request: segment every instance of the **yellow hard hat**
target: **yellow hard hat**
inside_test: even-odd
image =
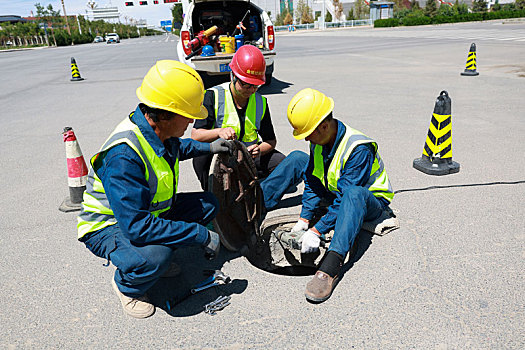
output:
[[[150,107],[166,110],[183,116],[192,119],[205,119],[209,113],[203,105],[204,92],[204,88],[202,79],[196,71],[190,67],[178,61],[170,60],[161,60],[156,63],[148,72],[144,78],[142,84],[136,91],[137,97],[145,104]]]
[[[310,135],[324,119],[327,116],[332,112],[334,105],[333,99],[316,90],[309,88],[307,88],[300,91],[293,97],[288,106],[287,113],[289,122],[294,129],[293,136],[297,139],[303,139]]]

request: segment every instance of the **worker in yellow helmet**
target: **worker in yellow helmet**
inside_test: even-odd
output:
[[[318,251],[320,244],[326,233],[333,229],[334,234],[326,254],[312,280],[307,284],[305,294],[307,300],[316,303],[322,302],[329,298],[338,281],[344,260],[355,242],[363,221],[371,221],[377,219],[389,205],[394,195],[382,160],[378,152],[377,142],[333,117],[334,101],[319,91],[308,88],[300,91],[292,99],[288,106],[288,119],[293,129],[293,136],[299,140],[304,139],[310,142],[310,158],[305,174],[305,189],[303,194],[300,218],[292,230],[299,238],[301,245],[301,252],[306,254]],[[322,200],[330,202],[326,213],[314,225],[310,222],[314,217],[315,210],[320,208]]]
[[[78,238],[93,254],[111,261],[116,267],[112,285],[126,313],[137,318],[144,318],[152,315],[156,308],[147,300],[146,291],[162,277],[172,276],[181,270],[171,262],[176,248],[191,245],[202,245],[207,257],[212,258],[217,255],[220,245],[219,235],[205,227],[216,215],[218,203],[213,194],[207,192],[193,193],[177,193],[179,170],[179,161],[209,153],[230,152],[230,142],[220,139],[211,143],[203,143],[190,139],[181,139],[188,125],[207,116],[207,112],[203,104],[204,88],[200,76],[191,68],[177,61],[163,60],[156,63],[146,75],[136,93],[141,102],[134,111],[117,126],[96,155],[91,158],[91,165],[81,211],[78,218]]]

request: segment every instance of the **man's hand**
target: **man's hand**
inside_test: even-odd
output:
[[[255,158],[261,154],[260,148],[258,144],[254,144],[247,147],[247,151],[251,154],[252,158]]]
[[[220,238],[218,234],[215,232],[210,230],[208,231],[209,235],[208,238],[204,245],[205,254],[205,258],[209,260],[211,260],[215,258],[218,254],[220,249]]]
[[[317,233],[310,229],[302,236],[301,249],[301,253],[311,253],[316,251],[319,250],[320,242],[320,237]]]
[[[304,220],[300,218],[290,231],[292,232],[308,231],[309,222]]]
[[[217,130],[219,130],[218,133],[219,138],[221,138],[227,140],[231,140],[236,139],[236,134],[234,129],[230,127],[226,127],[228,128],[221,128]]]
[[[228,153],[232,154],[233,150],[233,146],[230,142],[225,140],[221,138],[218,139],[210,143],[210,151],[212,154],[223,153]]]

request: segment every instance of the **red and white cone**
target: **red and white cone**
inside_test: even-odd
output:
[[[60,211],[67,212],[76,211],[81,209],[81,205],[83,198],[83,194],[86,188],[86,183],[88,171],[87,166],[73,130],[71,127],[65,127],[63,133],[63,137],[65,145],[66,151],[68,174],[68,183],[70,194],[70,196],[65,199],[59,208]]]

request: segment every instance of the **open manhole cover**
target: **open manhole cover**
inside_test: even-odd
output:
[[[255,266],[263,270],[277,274],[292,275],[309,275],[315,273],[318,264],[326,249],[322,246],[319,252],[310,254],[301,254],[300,249],[291,246],[279,237],[283,232],[290,231],[298,219],[299,215],[286,215],[269,218],[261,223],[263,216],[264,199],[257,175],[255,164],[245,146],[240,141],[232,141],[234,148],[233,155],[225,154],[218,154],[214,156],[211,164],[208,182],[210,191],[216,196],[219,202],[219,211],[213,222],[215,230],[219,233],[223,246],[231,251],[239,251]],[[327,238],[331,237],[330,233]]]

